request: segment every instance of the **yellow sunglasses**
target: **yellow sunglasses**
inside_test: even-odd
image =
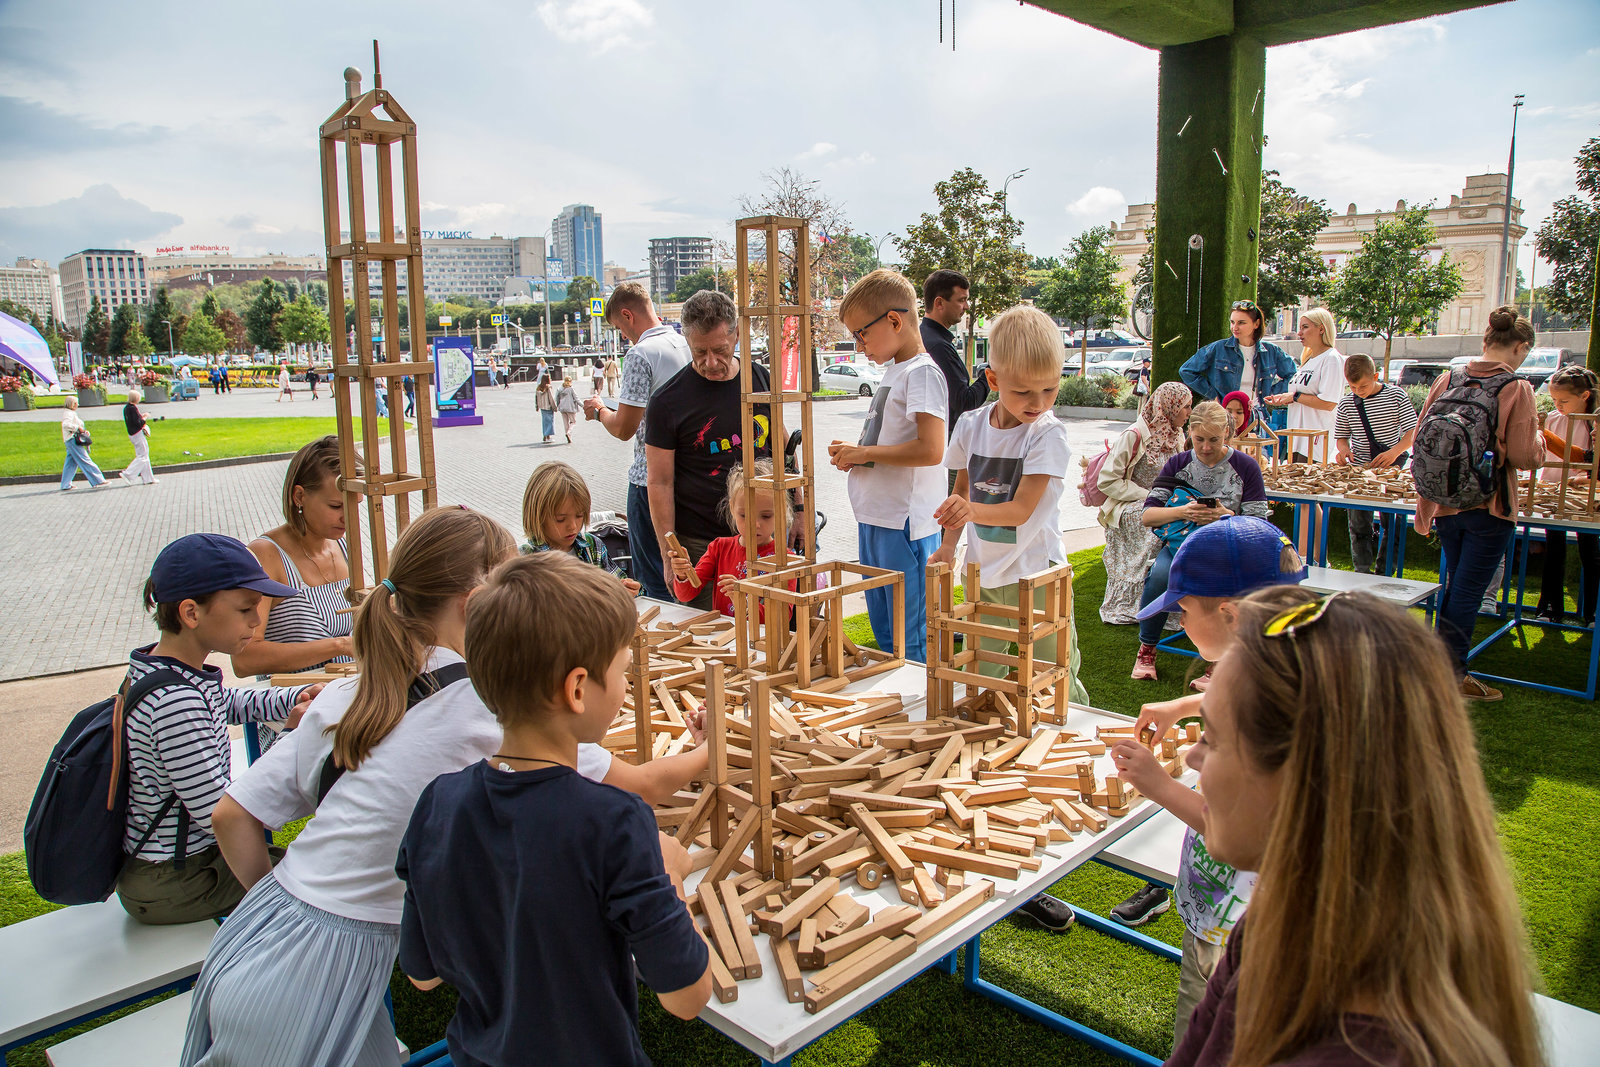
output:
[[[1331,603],[1343,595],[1345,591],[1338,591],[1326,596],[1299,604],[1287,609],[1270,619],[1263,627],[1263,636],[1271,638],[1287,636],[1292,638],[1296,632],[1313,624],[1323,617]]]

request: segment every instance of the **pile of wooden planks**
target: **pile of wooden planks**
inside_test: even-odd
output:
[[[1410,503],[1416,500],[1414,484],[1409,471],[1395,468],[1375,469],[1353,464],[1286,463],[1263,470],[1264,483],[1269,490],[1310,495],[1327,495],[1394,503]]]

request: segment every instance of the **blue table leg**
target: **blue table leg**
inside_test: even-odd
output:
[[[1182,952],[1177,948],[1100,915],[1070,905],[1080,924],[1101,933],[1119,939],[1174,962],[1182,962]]]

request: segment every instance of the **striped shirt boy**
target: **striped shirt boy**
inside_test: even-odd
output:
[[[1417,411],[1408,394],[1397,386],[1385,383],[1370,397],[1362,398],[1349,391],[1339,401],[1336,411],[1335,440],[1348,440],[1353,460],[1359,464],[1367,464],[1378,454],[1393,447],[1418,424]],[[1357,407],[1364,407],[1367,421],[1379,447],[1375,453]]]

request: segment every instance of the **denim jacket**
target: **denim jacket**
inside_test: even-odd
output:
[[[1238,390],[1242,379],[1243,358],[1238,341],[1231,335],[1199,349],[1180,369],[1180,378],[1191,390],[1205,398],[1220,402],[1227,393]],[[1278,346],[1264,339],[1257,344],[1254,404],[1262,397],[1281,393],[1298,368],[1294,361]]]

